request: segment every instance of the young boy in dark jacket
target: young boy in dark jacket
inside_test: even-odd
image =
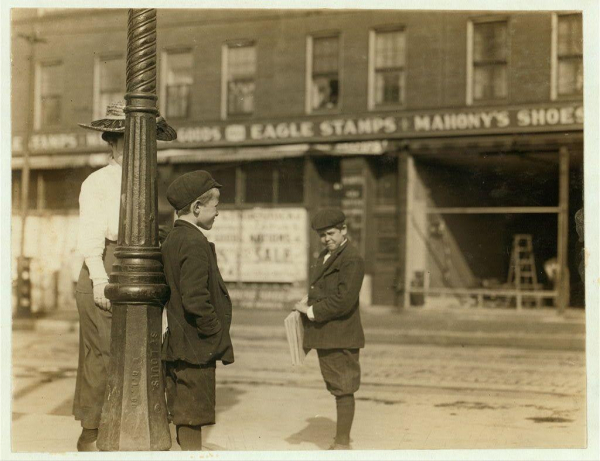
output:
[[[364,262],[358,251],[347,240],[347,230],[344,213],[338,208],[327,208],[319,211],[312,219],[312,228],[318,233],[325,248],[321,253],[311,271],[310,286],[308,297],[296,304],[296,310],[303,312],[304,338],[303,348],[317,350],[321,372],[328,390],[336,398],[337,421],[336,436],[330,449],[350,449],[350,432],[354,416],[355,406],[354,394],[360,386],[359,350],[364,347],[364,335],[359,312],[359,296],[364,276]]]
[[[182,450],[202,450],[201,426],[215,424],[215,370],[218,359],[224,364],[234,363],[234,356],[229,332],[231,321],[232,307],[228,292],[218,267],[214,245],[207,240],[202,231],[211,229],[218,214],[219,192],[220,185],[205,171],[199,170],[185,174],[174,181],[167,190],[167,198],[176,211],[178,218],[161,246],[165,276],[170,289],[170,298],[166,306],[168,327],[163,347],[163,359],[165,366],[167,404],[171,421],[176,425],[177,440]]]

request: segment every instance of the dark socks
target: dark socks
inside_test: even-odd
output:
[[[89,429],[83,428],[80,437],[79,436],[79,441],[83,443],[90,443],[96,441],[98,437],[98,429]]]
[[[345,395],[341,396],[336,396],[337,420],[335,442],[338,444],[349,445],[350,441],[350,433],[353,421],[355,410],[355,401],[353,395]]]
[[[202,451],[202,445],[201,426],[176,425],[176,427],[178,444],[180,445],[182,451]]]

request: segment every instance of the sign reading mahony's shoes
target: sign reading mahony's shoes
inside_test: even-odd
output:
[[[229,145],[248,145],[340,141],[356,141],[386,138],[410,138],[473,134],[490,134],[520,132],[538,132],[564,130],[579,130],[583,128],[583,104],[568,102],[549,105],[488,108],[467,108],[459,110],[437,111],[392,111],[352,116],[336,115],[312,115],[299,118],[265,121],[250,119],[242,121],[222,121],[177,126],[178,140],[169,144],[170,149],[177,143],[182,147],[209,147]],[[88,136],[77,133],[38,133],[30,138],[29,146],[32,153],[54,151],[98,149],[98,142]],[[13,139],[13,152],[21,152],[24,146],[23,138],[16,135]]]

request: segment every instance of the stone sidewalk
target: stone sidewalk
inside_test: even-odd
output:
[[[576,351],[527,350],[509,348],[483,348],[372,344],[361,352],[362,384],[357,395],[357,411],[353,432],[354,450],[383,450],[493,448],[577,448],[585,446],[585,355]],[[233,333],[237,363],[217,369],[217,424],[204,430],[205,447],[224,459],[225,451],[314,451],[328,448],[335,429],[335,403],[322,384],[316,355],[310,352],[303,367],[291,367],[287,343],[278,339],[247,339]],[[75,379],[77,336],[75,332],[57,334],[22,330],[15,332],[13,355],[14,386],[12,437],[13,450],[61,453],[72,452],[80,427],[70,414]],[[355,451],[356,459],[364,459]]]

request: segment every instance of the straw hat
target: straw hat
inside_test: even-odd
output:
[[[78,123],[78,125],[84,128],[107,133],[124,133],[126,116],[125,111],[125,101],[119,101],[108,104],[105,118],[93,121],[89,124]],[[157,130],[157,139],[163,141],[174,141],[177,137],[177,133],[166,121],[159,113],[156,118]]]

